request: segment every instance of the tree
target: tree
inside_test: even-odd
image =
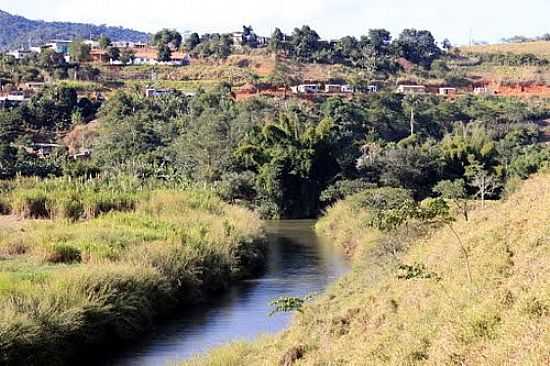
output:
[[[162,46],[158,48],[158,58],[157,56],[158,61],[164,62],[168,62],[171,61],[172,55],[172,51],[169,46]]]
[[[426,68],[430,68],[433,61],[441,56],[441,51],[437,45],[433,36],[428,30],[405,29],[400,35],[398,39],[395,42],[395,47],[399,54],[401,56],[405,58],[409,61],[422,66]]]
[[[482,207],[485,208],[486,207],[485,202],[487,197],[495,193],[501,186],[501,185],[497,177],[491,174],[480,165],[478,164],[473,164],[466,168],[466,175],[470,180],[469,184],[477,189],[477,192],[475,196],[480,198],[482,202]]]
[[[133,50],[125,48],[125,49],[122,50],[120,56],[120,60],[124,65],[131,64],[134,62],[135,58],[135,53]]]
[[[391,33],[384,29],[371,29],[368,33],[368,39],[377,57],[384,56],[388,53],[391,43]]]
[[[285,49],[285,43],[284,45],[285,37],[285,36],[283,32],[279,28],[275,28],[274,33],[273,31],[269,45],[269,47],[272,52],[276,53],[276,54]]]
[[[119,48],[117,47],[109,47],[107,50],[107,54],[109,58],[113,61],[116,61],[120,60],[121,56],[121,52]]]
[[[85,44],[82,40],[78,39],[74,39],[69,46],[69,55],[73,61],[78,63],[87,61],[90,59],[90,55],[91,49],[89,45]]]
[[[317,32],[312,29],[309,26],[305,25],[301,28],[295,28],[291,38],[291,42],[292,50],[293,54],[301,61],[311,61],[312,59],[313,53],[319,50],[319,45],[320,37]]]
[[[153,44],[158,48],[165,47],[167,46],[173,49],[177,49],[181,46],[182,38],[181,34],[175,30],[169,29],[163,29],[156,33],[153,37]]]
[[[453,181],[447,180],[439,182],[434,188],[434,192],[440,194],[442,198],[447,200],[451,200],[457,207],[461,212],[467,222],[468,221],[469,205],[468,196],[466,191],[466,187],[465,183],[463,179],[458,179]]]
[[[111,39],[108,37],[103,35],[99,38],[98,43],[99,41],[99,47],[104,50],[107,50],[112,44]]]
[[[200,38],[198,33],[191,33],[187,39],[185,41],[185,47],[187,51],[191,51],[195,49],[201,42]]]
[[[448,52],[450,52],[453,48],[453,46],[449,39],[446,38],[442,43],[442,48]]]

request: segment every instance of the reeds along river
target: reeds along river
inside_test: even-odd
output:
[[[335,248],[322,240],[314,233],[314,221],[280,221],[269,223],[267,229],[270,248],[266,271],[260,278],[245,281],[231,287],[227,292],[208,304],[199,306],[182,314],[161,326],[147,338],[118,354],[109,356],[98,364],[123,366],[132,365],[161,365],[188,358],[196,354],[205,352],[212,348],[233,341],[245,339],[252,339],[261,334],[275,333],[284,329],[289,325],[292,315],[288,314],[277,314],[270,317],[270,303],[273,299],[283,296],[303,296],[322,291],[326,286],[346,272],[348,266],[342,254]]]

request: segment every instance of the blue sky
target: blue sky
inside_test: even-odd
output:
[[[347,34],[358,35],[365,33],[368,29],[383,27],[395,34],[407,27],[431,30],[439,41],[447,37],[457,44],[467,44],[471,32],[474,40],[495,41],[518,34],[532,36],[550,33],[550,0],[352,0],[146,0],[0,0],[0,9],[33,19],[73,21],[124,26],[150,32],[166,27],[200,32],[226,32],[239,29],[242,24],[251,24],[259,34],[269,35],[274,27],[278,26],[290,33],[294,26],[308,24],[318,31],[323,38],[336,38]]]

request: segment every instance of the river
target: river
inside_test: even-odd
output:
[[[348,265],[341,252],[318,237],[314,231],[314,221],[279,221],[266,224],[270,250],[266,270],[262,276],[256,279],[244,281],[234,285],[226,292],[210,303],[198,306],[193,310],[187,310],[180,316],[165,322],[147,337],[99,364],[117,366],[146,366],[172,364],[229,342],[240,340],[251,340],[260,335],[276,333],[286,328],[291,320],[292,314],[277,314],[269,317],[271,309],[269,304],[273,299],[283,296],[303,296],[320,292],[329,284],[347,271]]]

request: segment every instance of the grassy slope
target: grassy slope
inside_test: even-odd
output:
[[[134,212],[113,212],[84,221],[46,220],[31,222],[17,229],[0,227],[0,364],[66,364],[69,359],[103,344],[112,345],[122,341],[129,341],[148,329],[155,318],[171,311],[175,306],[195,303],[212,291],[220,290],[232,279],[245,276],[262,262],[263,252],[261,242],[263,232],[260,220],[248,210],[226,205],[209,192],[190,192],[156,191],[140,193]],[[14,211],[19,212],[15,202]],[[12,194],[17,198],[18,190]]]
[[[508,43],[488,45],[482,45],[467,47],[461,47],[461,50],[466,52],[483,53],[504,53],[525,54],[529,53],[534,54],[542,58],[546,58],[550,59],[550,42],[546,41],[538,41],[536,42],[514,43]]]
[[[362,214],[351,210],[350,201],[338,203],[319,224],[318,229],[349,249],[356,248],[354,271],[337,283],[315,303],[306,307],[303,315],[298,315],[293,326],[279,336],[265,338],[253,343],[237,343],[215,351],[206,358],[193,361],[191,365],[258,365],[293,364],[292,360],[298,358],[296,365],[542,365],[550,363],[550,174],[533,177],[516,193],[507,200],[472,213],[470,222],[458,221],[453,225],[469,253],[473,282],[469,281],[463,255],[456,238],[447,227],[426,234],[397,259],[387,254],[381,246],[387,239],[362,227]],[[440,281],[433,279],[397,280],[397,266],[399,262],[408,264],[421,263],[441,277]]]

